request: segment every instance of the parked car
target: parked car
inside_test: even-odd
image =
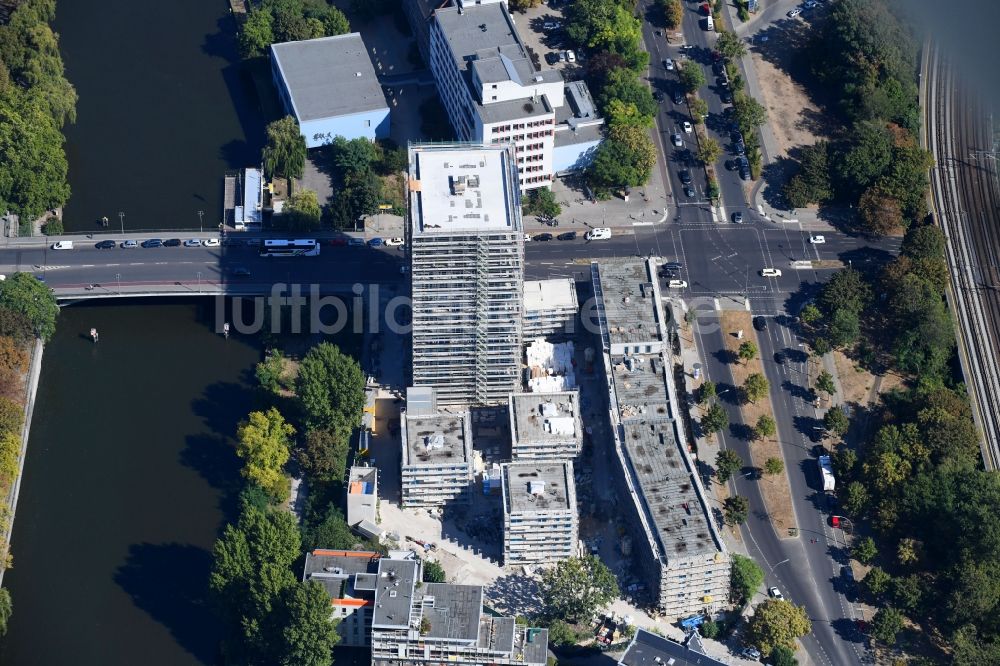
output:
[[[732,219],[733,223],[739,224],[743,222],[743,216],[742,212],[738,211],[732,214]]]
[[[348,239],[345,237],[338,237],[329,240],[328,245],[334,247],[344,247],[348,245]]]
[[[542,233],[534,236],[534,241],[550,241],[553,239],[553,235],[550,233]]]
[[[114,249],[117,245],[114,240],[104,240],[96,243],[95,247],[98,249]]]
[[[678,279],[671,279],[668,283],[668,287],[672,289],[682,289],[687,288],[688,284],[686,281]]]
[[[177,247],[182,244],[181,240],[176,238],[168,239],[163,242],[164,247]]]
[[[126,240],[121,243],[121,248],[126,249],[133,249],[138,247],[138,241],[129,239],[131,240]]]
[[[657,91],[653,93],[654,99],[658,102],[662,102],[665,98],[662,92],[658,91]]]
[[[682,137],[680,133],[674,133],[671,137],[672,142],[675,147],[680,147],[683,145],[683,141]]]
[[[770,596],[775,599],[782,600],[784,599],[783,595],[777,587],[770,587],[768,591],[769,595]]]
[[[810,238],[810,244],[825,244],[825,237],[822,235],[811,235]]]
[[[368,240],[367,245],[373,248],[382,246],[384,243],[382,238],[379,237],[375,237]]]
[[[720,99],[722,102],[727,104],[732,103],[733,98],[731,92],[727,89],[723,89],[720,93]]]
[[[684,185],[684,191],[685,195],[689,198],[694,198],[696,194],[694,188],[690,185]]]
[[[663,64],[664,68],[668,71],[675,71],[675,65],[673,60],[669,58],[663,60]]]
[[[385,245],[390,247],[394,247],[403,246],[404,242],[403,238],[397,237],[393,237],[385,240]]]
[[[155,239],[148,239],[142,242],[141,245],[144,248],[155,248],[162,247],[163,243],[162,239],[153,238]]]
[[[720,60],[713,62],[712,68],[715,75],[722,75],[725,71],[725,64]]]
[[[570,232],[565,232],[558,235],[558,240],[575,240],[577,237],[577,232],[573,231],[568,231]]]
[[[682,126],[685,133],[690,133],[693,131],[693,127],[691,122],[687,121],[683,121]]]
[[[680,180],[683,184],[688,185],[692,183],[692,179],[690,171],[686,170],[682,170],[678,172],[678,176]]]
[[[749,659],[759,660],[761,656],[760,651],[755,648],[751,647],[747,647],[742,650],[741,655]]]
[[[767,326],[767,320],[762,316],[755,316],[752,320],[752,324],[755,330],[760,331],[766,330]]]
[[[58,241],[51,245],[51,250],[72,250],[74,247],[74,241]]]
[[[183,242],[183,247],[199,247],[203,244],[200,239],[192,238],[194,239],[188,239]]]
[[[684,103],[684,96],[681,91],[677,90],[678,91],[674,91],[672,99],[675,105],[680,105]]]
[[[220,240],[216,238],[209,238],[202,241],[203,246],[208,247],[218,247],[220,244]]]
[[[364,247],[365,243],[364,239],[360,238],[349,238],[348,245],[352,247]]]
[[[573,50],[568,50],[567,49],[566,54],[567,61],[571,63],[576,62],[577,59],[575,54]]]

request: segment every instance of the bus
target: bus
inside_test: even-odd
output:
[[[267,239],[264,243],[259,252],[260,256],[265,257],[315,256],[320,255],[320,245],[318,241],[314,239],[275,240]]]

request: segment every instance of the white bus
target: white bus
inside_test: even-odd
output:
[[[275,240],[267,239],[264,243],[259,252],[260,256],[265,257],[315,256],[320,255],[320,245],[318,241],[314,239]]]

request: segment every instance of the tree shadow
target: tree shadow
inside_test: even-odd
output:
[[[734,438],[750,442],[753,438],[753,428],[747,424],[741,423],[730,423],[729,428],[730,435]]]
[[[537,581],[524,575],[510,574],[499,577],[484,589],[484,595],[493,609],[509,616],[532,616],[537,614],[541,608],[539,591]]]
[[[739,359],[738,354],[734,351],[727,349],[718,349],[712,355],[721,363],[726,365],[738,363]]]
[[[797,398],[809,402],[812,395],[812,391],[806,387],[805,387],[790,380],[784,380],[782,383],[782,388],[788,392],[793,398]],[[801,354],[807,356],[802,352],[795,352]]]
[[[722,402],[732,406],[738,406],[742,404],[742,391],[737,387],[731,384],[725,383],[720,383],[716,385],[717,391],[717,399]]]
[[[866,637],[858,628],[856,621],[846,618],[839,618],[831,622],[831,625],[837,635],[844,640],[853,643],[861,644],[866,641]]]
[[[788,211],[793,210],[784,193],[784,186],[799,170],[798,163],[790,157],[780,155],[771,157],[773,161],[763,167],[761,177],[765,185],[762,195],[766,203],[772,208]]]
[[[131,545],[125,561],[114,573],[114,581],[131,599],[133,604],[165,627],[177,643],[203,664],[217,664],[218,648],[222,628],[207,600],[208,578],[212,564],[211,554],[207,550],[187,544],[172,543],[166,544],[141,543]]]
[[[822,441],[826,431],[823,427],[823,421],[814,417],[804,416],[800,416],[793,417],[793,424],[797,431],[804,435],[808,439],[814,443]]]

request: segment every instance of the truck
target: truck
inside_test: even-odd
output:
[[[835,479],[832,468],[831,457],[827,455],[818,456],[817,462],[820,474],[822,489],[826,492],[831,492],[835,490]]]

